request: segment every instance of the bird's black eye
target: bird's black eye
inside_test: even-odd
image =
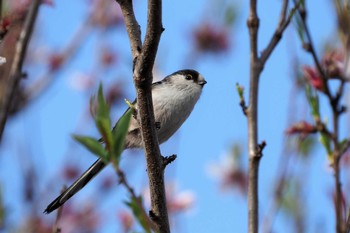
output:
[[[194,77],[190,74],[186,74],[185,79],[188,80],[192,80],[193,78]]]

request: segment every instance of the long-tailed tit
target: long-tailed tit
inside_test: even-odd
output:
[[[178,71],[166,77],[161,81],[152,84],[152,96],[155,120],[160,126],[157,130],[158,140],[160,144],[168,140],[179,128],[188,117],[192,111],[201,94],[203,86],[207,83],[201,74],[194,70],[187,69]],[[60,207],[62,205],[71,197],[81,189],[97,174],[107,165],[99,158],[90,168],[67,189],[53,201],[48,205],[44,212],[49,213]],[[140,129],[137,117],[132,117],[126,138],[125,149],[132,148],[138,148],[143,147]],[[135,106],[137,110],[137,102]]]

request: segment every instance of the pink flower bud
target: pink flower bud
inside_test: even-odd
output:
[[[305,77],[310,84],[312,86],[316,89],[322,92],[324,91],[324,82],[321,76],[316,68],[309,66],[303,66],[303,73]]]
[[[304,121],[302,121],[293,125],[286,130],[286,134],[288,135],[297,134],[309,134],[316,133],[317,131],[316,127],[312,125],[311,124]]]

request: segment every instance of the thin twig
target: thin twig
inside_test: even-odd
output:
[[[52,233],[59,233],[61,232],[61,228],[59,226],[59,221],[62,215],[63,206],[65,205],[62,205],[58,208],[55,220],[52,231]],[[65,191],[67,187],[63,186],[62,191],[61,189],[61,193]]]
[[[152,222],[148,216],[146,211],[141,201],[140,200],[139,196],[137,196],[134,190],[127,180],[125,174],[120,168],[117,161],[112,161],[113,166],[117,174],[119,179],[119,183],[123,185],[127,190],[132,199],[135,201],[139,208],[142,212],[144,220],[146,220],[150,228],[155,228],[154,224],[152,224]]]
[[[23,63],[26,53],[29,42],[31,37],[41,2],[41,0],[33,0],[30,6],[22,29],[18,40],[16,46],[15,54],[11,68],[8,82],[8,86],[6,89],[6,93],[3,100],[0,104],[0,143],[2,138],[3,133],[6,123],[9,111],[10,111],[12,100],[17,89],[19,83],[22,77],[22,67]]]
[[[299,5],[299,3],[298,3],[291,9],[287,18],[286,17],[286,8],[284,8],[288,6],[287,0],[284,0],[283,6],[281,12],[281,16],[280,21],[277,28],[270,41],[266,48],[262,53],[260,58],[262,63],[264,64],[269,57],[276,46],[282,37],[282,35],[285,29],[286,29],[295,13]]]
[[[174,161],[176,161],[174,160],[178,157],[177,156],[176,154],[172,154],[174,155],[163,157],[162,156],[163,160],[163,169],[165,169],[165,167]]]

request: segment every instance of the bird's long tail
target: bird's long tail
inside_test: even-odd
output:
[[[67,189],[53,201],[48,205],[44,212],[48,214],[49,213],[55,210],[61,206],[71,197],[75,194],[81,189],[97,174],[107,165],[100,159],[97,160],[97,161],[92,164],[90,168],[86,171]]]

